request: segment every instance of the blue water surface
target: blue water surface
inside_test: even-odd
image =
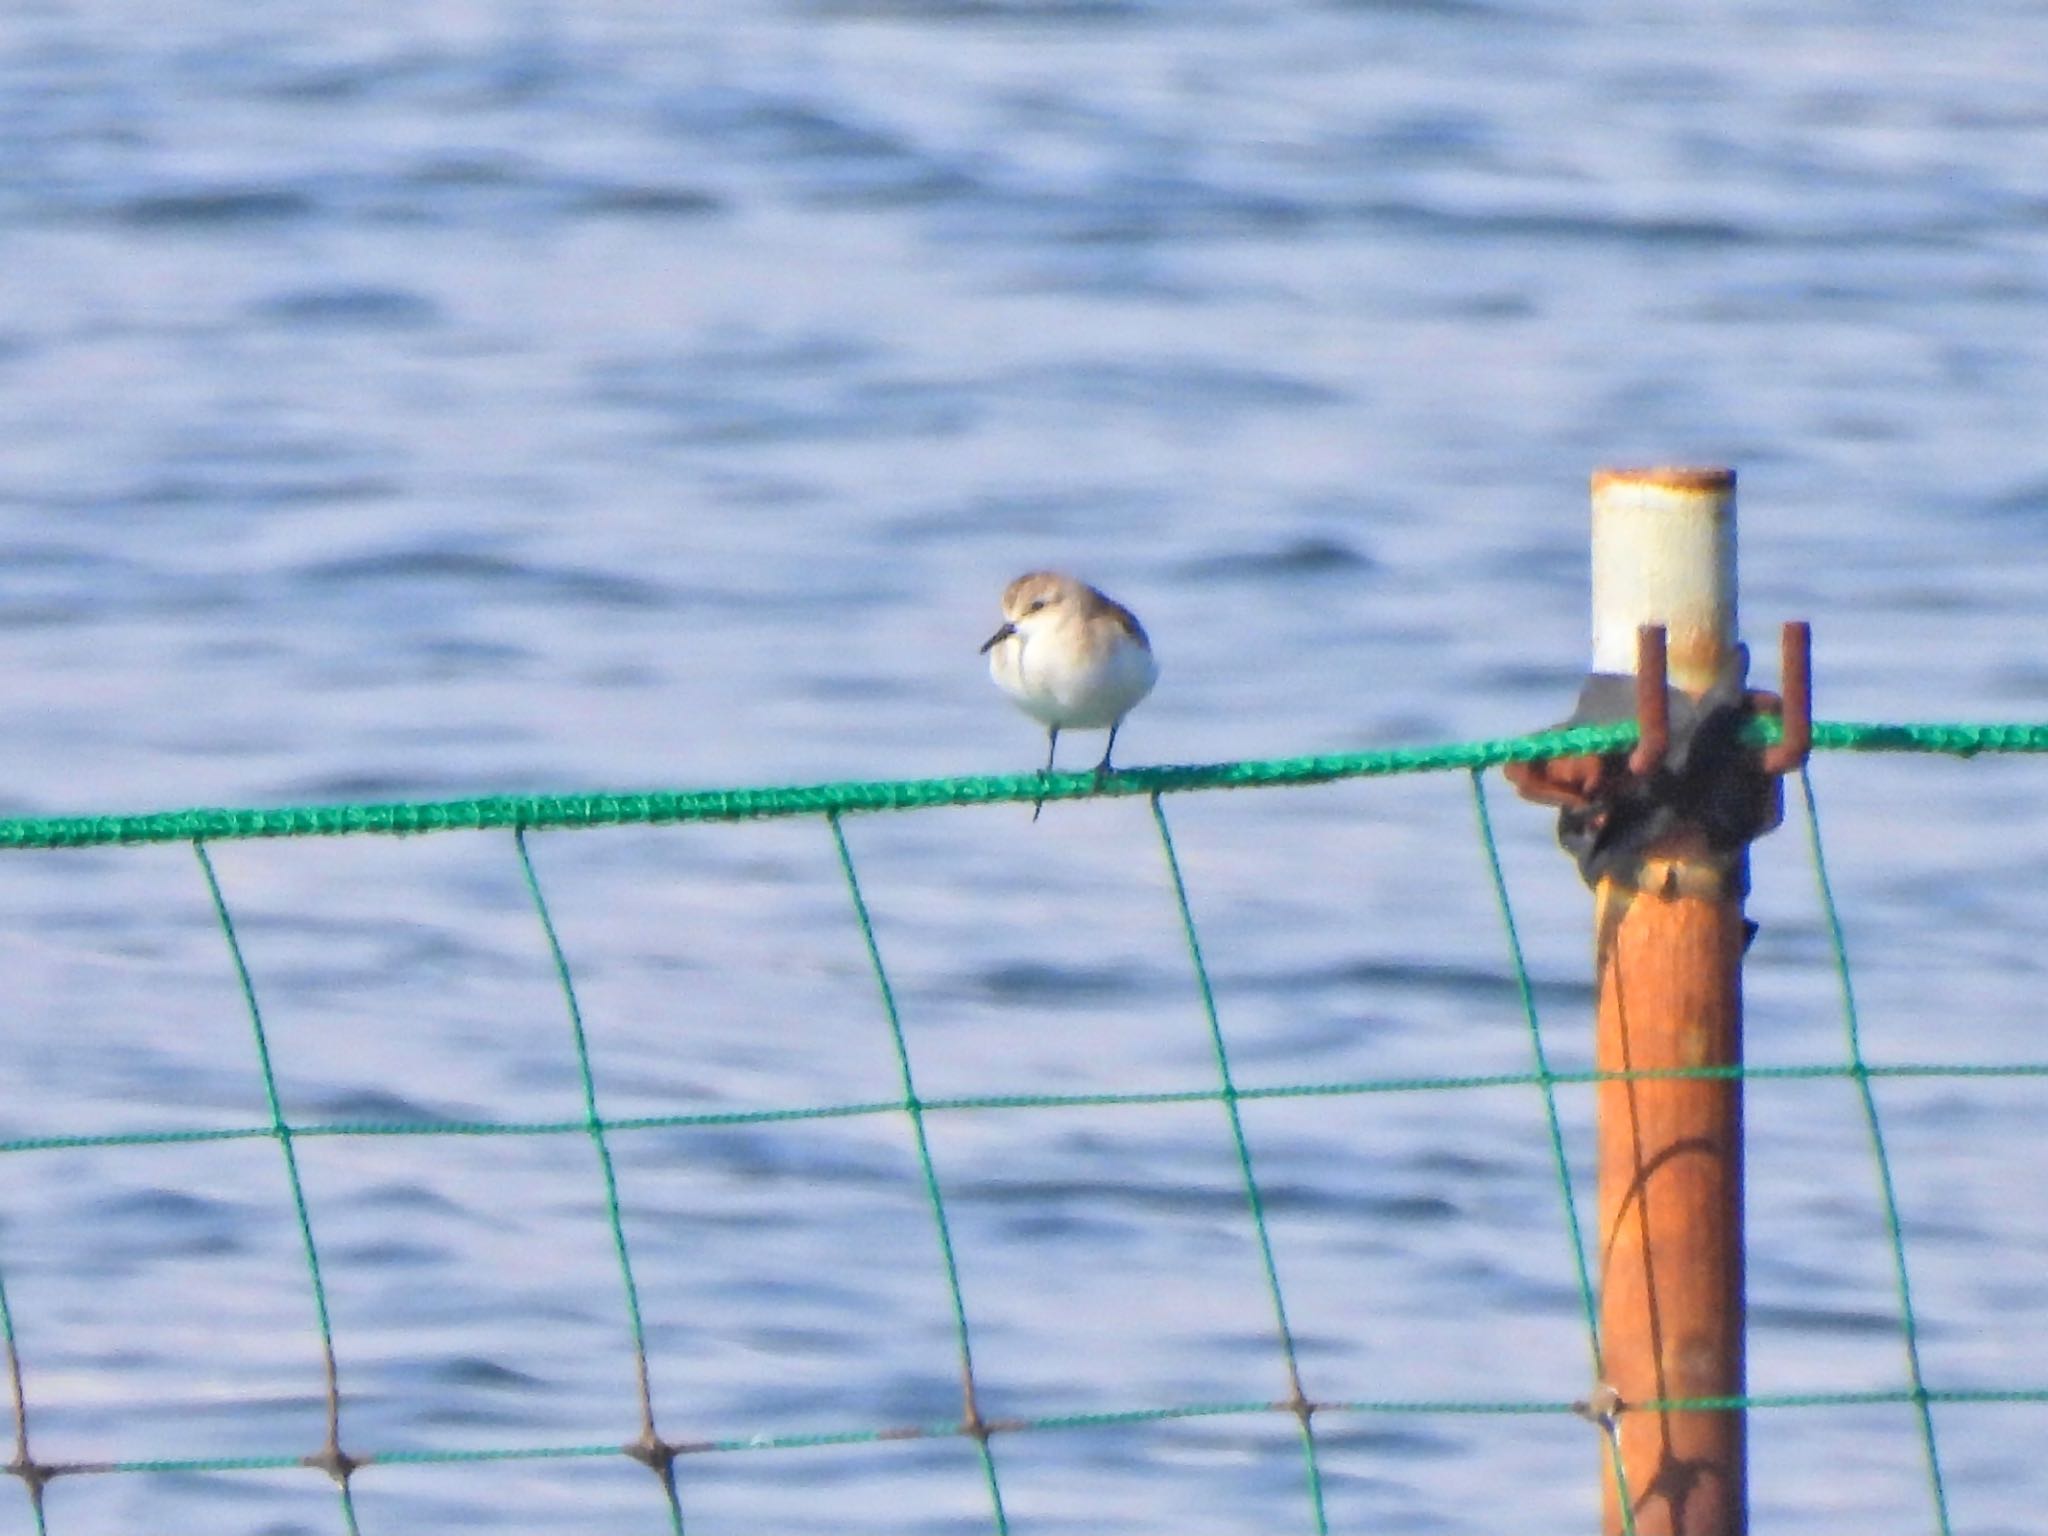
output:
[[[19,814],[1021,771],[1042,748],[975,657],[1007,579],[1040,564],[1077,570],[1143,614],[1164,674],[1118,743],[1127,763],[1204,761],[1505,735],[1564,715],[1586,660],[1586,473],[1604,463],[1738,465],[1747,630],[1814,621],[1821,713],[1840,719],[2048,716],[2048,133],[2042,8],[1749,0],[1666,8],[1550,0],[741,0],[673,5],[17,2],[0,23],[0,812]],[[355,1455],[617,1446],[641,1430],[628,1311],[566,1001],[508,834],[215,847],[290,1124],[558,1127],[528,1136],[324,1135],[294,1142],[343,1384],[342,1444]],[[893,1111],[612,1135],[658,1426],[671,1441],[737,1441],[958,1422],[957,1327],[908,1116]],[[319,1330],[279,1142],[244,1139],[6,1153],[0,1249],[36,1460],[309,1456],[327,1436]],[[927,1121],[987,1417],[1082,1415],[1284,1398],[1274,1315],[1223,1110],[1205,1102],[932,1112]],[[1593,1370],[1540,1094],[1509,1088],[1246,1101],[1243,1113],[1307,1391],[1322,1400],[1571,1401]],[[1533,1059],[1463,775],[1174,800],[1169,807],[1240,1085],[1527,1072]],[[1215,1089],[1218,1069],[1154,828],[1142,800],[853,819],[847,825],[920,1093],[929,1098]],[[900,1102],[900,1064],[827,828],[801,823],[536,834],[530,852],[575,978],[600,1112],[638,1117]],[[273,1123],[241,988],[189,847],[0,859],[0,1137],[250,1128]],[[2039,1060],[2048,847],[2042,765],[1825,758],[1814,770],[1874,1062]],[[2048,1388],[2048,1103],[2040,1080],[1879,1081],[1932,1388]],[[1766,1393],[1893,1391],[1907,1375],[1870,1131],[1842,1078],[1753,1083],[1749,1095],[1750,1386]],[[1311,1530],[1295,1422],[1278,1412],[997,1434],[992,1446],[1011,1528],[1029,1536]],[[1597,1518],[1598,1436],[1569,1415],[1325,1414],[1317,1434],[1332,1531],[1582,1532]],[[687,1454],[678,1499],[696,1533],[990,1531],[992,1502],[971,1440]],[[353,1481],[360,1531],[662,1532],[671,1520],[657,1481],[624,1455],[367,1466]],[[1936,1531],[1917,1418],[1886,1405],[1757,1411],[1750,1426],[1758,1529]],[[347,1528],[325,1473],[291,1467],[61,1476],[47,1491],[48,1531],[337,1536]],[[1747,1048],[1771,1065],[1843,1061],[1842,1000],[1797,824],[1758,848]],[[1590,1057],[1590,905],[1548,826],[1494,782],[1493,807],[1554,1066]],[[2012,1536],[2038,1529],[2048,1406],[1935,1408],[1953,1530]],[[1566,1087],[1559,1107],[1589,1213],[1591,1096]],[[0,1534],[36,1529],[10,1478]]]

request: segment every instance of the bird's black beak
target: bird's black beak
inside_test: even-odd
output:
[[[1000,643],[1016,633],[1016,628],[1014,624],[1006,622],[980,647],[980,653],[985,654]]]

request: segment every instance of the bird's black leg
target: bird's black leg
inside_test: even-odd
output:
[[[1048,757],[1041,776],[1049,776],[1053,770],[1056,753],[1059,730],[1058,726],[1050,726],[1049,731],[1049,744]],[[1038,820],[1045,800],[1042,795],[1034,802],[1033,821]]]
[[[1096,767],[1095,774],[1098,781],[1112,774],[1111,757],[1116,737],[1121,721],[1111,727],[1108,740],[1103,757]]]

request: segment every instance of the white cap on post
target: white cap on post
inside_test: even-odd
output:
[[[1667,632],[1667,663],[1671,684],[1696,698],[1714,684],[1737,643],[1737,605],[1735,473],[1731,468],[1660,468],[1596,470],[1591,479],[1592,538],[1593,671],[1632,676],[1637,668],[1639,625],[1662,624]]]

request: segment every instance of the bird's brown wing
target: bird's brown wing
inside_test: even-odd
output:
[[[1149,649],[1149,638],[1135,614],[1121,604],[1103,594],[1097,589],[1093,589],[1105,611],[1128,635]]]

